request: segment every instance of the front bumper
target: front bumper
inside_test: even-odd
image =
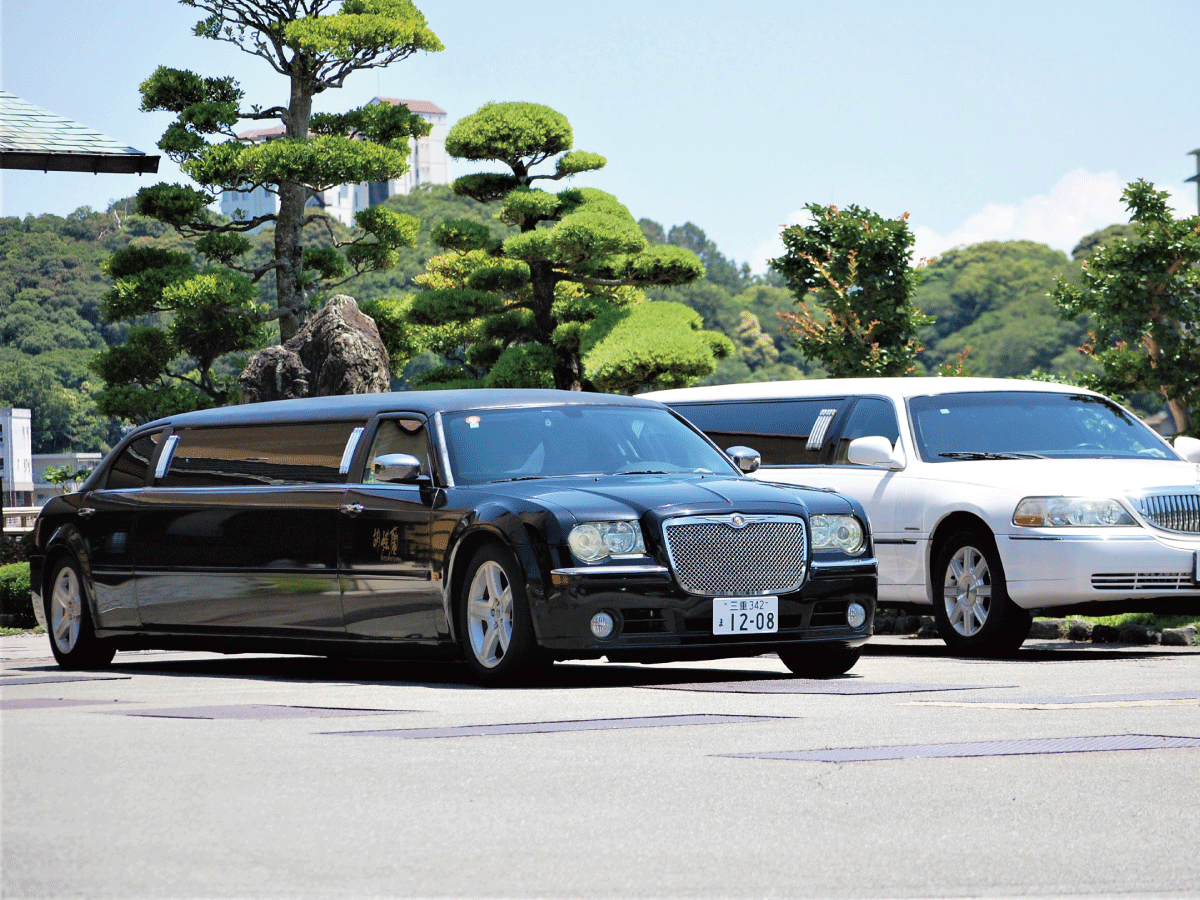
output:
[[[712,598],[682,592],[666,567],[650,565],[555,569],[545,599],[533,604],[534,622],[540,644],[560,659],[611,656],[637,658],[639,654],[657,659],[752,655],[770,652],[782,646],[808,642],[831,642],[853,646],[865,642],[872,632],[877,586],[875,559],[864,559],[838,565],[814,563],[800,592],[779,595],[779,631],[771,633],[740,635],[714,635],[712,627]],[[592,616],[603,610],[614,616],[618,625],[609,639],[597,639],[588,628]],[[846,611],[851,601],[861,604],[867,611],[866,621],[856,629],[847,624]]]
[[[1009,596],[1022,608],[1050,608],[1089,603],[1122,602],[1163,598],[1182,600],[1194,599],[1200,611],[1200,584],[1197,580],[1197,555],[1200,551],[1200,538],[1162,538],[1140,529],[1075,529],[1070,531],[1042,529],[1026,534],[1009,534],[998,541],[1005,571]]]

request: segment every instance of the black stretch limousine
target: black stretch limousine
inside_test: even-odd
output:
[[[32,573],[54,655],[66,669],[104,666],[118,650],[154,647],[358,656],[460,656],[482,683],[507,681],[551,660],[575,658],[652,661],[777,654],[792,671],[809,676],[838,675],[853,666],[873,625],[877,566],[861,505],[837,493],[757,482],[741,474],[757,462],[752,450],[732,448],[737,465],[678,415],[652,400],[565,392],[488,390],[376,394],[257,404],[182,414],[140,427],[115,448],[79,491],[50,501],[36,522]]]

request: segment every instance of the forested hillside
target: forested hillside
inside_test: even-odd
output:
[[[91,397],[98,378],[86,366],[97,349],[122,342],[127,326],[101,322],[100,303],[109,283],[100,266],[112,253],[133,243],[160,243],[180,250],[188,245],[161,224],[130,213],[132,201],[123,199],[103,213],[84,207],[64,218],[52,215],[0,219],[0,404],[34,409],[35,452],[105,449],[120,433],[119,424],[99,416]],[[957,364],[965,352],[964,371],[981,375],[1025,375],[1035,369],[1064,374],[1082,369],[1087,361],[1075,349],[1087,339],[1084,322],[1063,321],[1047,295],[1056,277],[1078,271],[1079,262],[1042,244],[1021,241],[979,244],[950,251],[924,268],[915,304],[937,320],[922,334],[926,349],[918,359],[927,373]],[[691,223],[668,227],[644,218],[639,223],[648,241],[687,247],[703,260],[708,277],[682,287],[649,291],[651,299],[683,302],[700,312],[706,328],[722,331],[734,341],[737,353],[722,361],[709,383],[819,377],[823,370],[806,362],[779,329],[777,313],[794,309],[792,296],[777,275],[758,276],[723,255],[702,229]],[[487,223],[499,237],[509,231],[480,204],[454,196],[448,187],[432,186],[387,201],[395,210],[417,216],[423,224],[416,248],[400,250],[400,263],[391,270],[364,276],[340,288],[365,304],[417,291],[415,280],[438,250],[429,242],[430,229],[449,218],[472,218]],[[1082,240],[1074,255],[1082,258],[1126,226],[1116,226]],[[266,258],[269,231],[253,237]],[[266,300],[274,286],[268,277],[259,284]]]

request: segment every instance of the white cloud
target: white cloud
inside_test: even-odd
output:
[[[1120,197],[1127,183],[1114,172],[1094,173],[1079,169],[1066,174],[1045,194],[1032,197],[1013,204],[990,204],[970,217],[959,227],[944,235],[910,220],[915,239],[914,260],[938,255],[952,248],[987,241],[1028,240],[1046,244],[1069,254],[1083,236],[1113,224],[1127,222],[1130,216]],[[783,248],[777,233],[772,240],[759,248],[751,264],[758,271],[766,270],[766,260],[781,255]],[[1176,216],[1188,215],[1195,199],[1188,193],[1167,185]],[[801,210],[790,215],[786,226],[810,222],[808,211]]]
[[[1034,196],[1011,205],[991,204],[969,218],[958,228],[944,235],[924,226],[914,226],[915,245],[914,254],[916,258],[935,256],[951,248],[986,241],[1029,240],[1045,244],[1068,253],[1083,236],[1112,224],[1128,221],[1128,213],[1120,197],[1127,183],[1114,172],[1094,174],[1080,168],[1067,174],[1046,194]]]

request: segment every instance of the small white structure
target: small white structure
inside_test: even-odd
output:
[[[34,488],[31,443],[31,410],[19,408],[0,408],[0,473],[2,477],[4,507],[31,506]]]
[[[345,184],[329,188],[311,199],[308,205],[318,207],[348,226],[352,226],[355,214],[368,207],[381,204],[390,196],[408,194],[417,184],[450,184],[449,158],[445,148],[445,141],[448,128],[446,111],[429,101],[375,97],[369,103],[402,104],[431,124],[432,129],[429,135],[411,141],[410,169],[399,178],[377,183]],[[231,218],[244,219],[275,213],[278,209],[278,196],[262,186],[248,192],[226,191],[221,196],[221,212]],[[258,142],[280,137],[286,132],[282,125],[273,128],[250,130],[238,135],[244,140]]]

